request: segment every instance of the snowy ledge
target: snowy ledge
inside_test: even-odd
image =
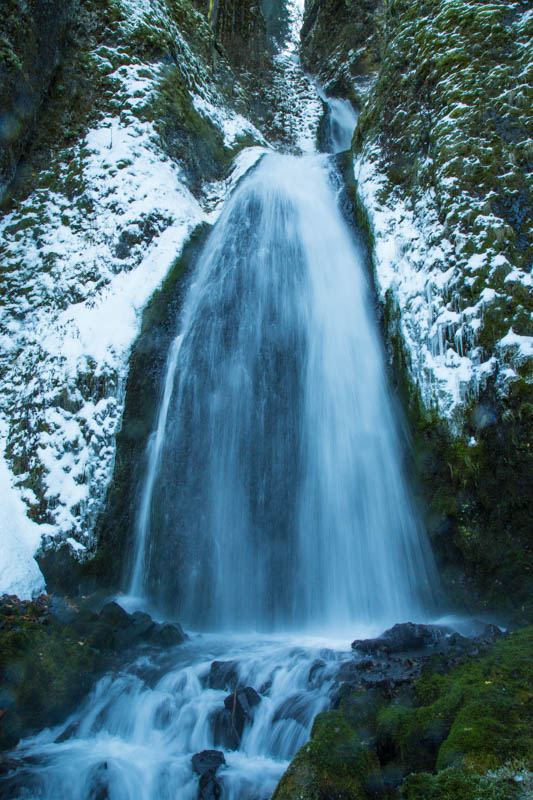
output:
[[[400,312],[400,331],[409,354],[411,378],[419,386],[425,407],[436,406],[440,414],[447,418],[455,429],[459,429],[465,404],[477,396],[489,377],[498,373],[499,388],[504,393],[509,382],[519,377],[515,367],[533,353],[533,337],[517,336],[512,330],[500,341],[491,357],[481,360],[481,349],[477,344],[477,334],[483,322],[484,311],[500,296],[489,285],[484,289],[475,305],[465,307],[455,289],[462,276],[476,272],[491,258],[491,254],[476,254],[465,260],[457,254],[437,216],[433,199],[429,194],[411,208],[398,193],[391,193],[386,177],[377,170],[378,156],[376,152],[368,152],[354,159],[354,172],[361,201],[366,211],[374,238],[374,262],[377,287],[381,302],[390,291]],[[507,276],[511,281],[523,277],[524,286],[531,283],[531,275],[514,271]],[[503,256],[495,255],[490,263],[493,268],[502,266]]]

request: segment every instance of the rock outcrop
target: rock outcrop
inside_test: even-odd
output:
[[[531,760],[531,703],[523,702],[533,685],[532,655],[533,633],[531,627],[507,636],[490,626],[472,639],[455,634],[440,639],[436,629],[422,631],[420,625],[399,632],[398,626],[377,639],[356,642],[358,650],[372,653],[343,663],[339,668],[332,710],[321,713],[315,719],[310,742],[300,749],[279,784],[272,800],[336,798],[343,800],[370,800],[374,798],[403,798],[407,800],[436,800],[526,797],[532,783]],[[433,639],[429,647],[420,647],[421,639]],[[392,644],[394,652],[383,651],[383,643]]]
[[[147,614],[140,612],[129,614],[115,602],[108,602],[98,611],[94,611],[102,602],[98,597],[71,599],[43,595],[32,602],[21,602],[16,597],[4,596],[0,599],[0,751],[14,747],[21,737],[33,731],[59,723],[70,713],[104,671],[117,668],[140,647],[167,649],[181,644],[188,638],[178,623],[157,623]]]
[[[68,34],[79,7],[80,0],[6,0],[0,8],[0,201],[4,198],[8,186],[14,175],[20,156],[32,138],[42,105],[46,97],[68,41]]]

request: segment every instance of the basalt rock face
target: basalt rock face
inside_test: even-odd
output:
[[[266,24],[259,3],[252,0],[209,0],[208,19],[214,31],[217,42],[223,46],[234,64],[243,68],[257,68],[265,59],[267,48],[266,36],[267,32]]]
[[[360,218],[373,244],[373,279],[381,305],[393,384],[404,404],[413,435],[413,473],[426,514],[426,522],[449,595],[456,602],[481,610],[488,607],[530,620],[533,564],[526,483],[533,481],[533,322],[533,285],[530,272],[533,255],[533,121],[530,80],[533,68],[531,3],[494,2],[489,6],[467,0],[412,3],[395,0],[386,3],[317,1],[307,4],[302,36],[302,52],[307,68],[321,79],[331,92],[349,98],[360,111],[352,149],[353,170],[347,169],[348,182],[356,185]]]
[[[18,160],[31,137],[43,102],[68,40],[68,32],[79,6],[80,0],[5,0],[0,9],[0,201],[15,172]]]
[[[355,103],[359,103],[378,69],[381,57],[381,38],[386,5],[380,0],[311,0],[306,6],[304,21],[301,32],[301,55],[303,66],[315,75],[328,94],[347,97]]]

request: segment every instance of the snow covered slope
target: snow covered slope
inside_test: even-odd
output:
[[[0,591],[14,591],[24,597],[43,588],[42,578],[32,557],[40,541],[45,551],[64,546],[78,559],[94,554],[96,526],[113,472],[117,434],[121,424],[130,350],[140,330],[142,311],[167,274],[191,233],[201,223],[213,221],[228,193],[271,143],[293,150],[312,149],[322,105],[314,86],[299,68],[296,45],[302,10],[290,4],[290,35],[281,53],[258,52],[266,25],[253,3],[244,19],[246,37],[253,34],[253,54],[248,63],[242,46],[233,65],[205,17],[189,0],[85,0],[71,35],[72,43],[43,111],[35,142],[12,187],[12,195],[0,219],[0,249],[5,288],[0,301],[0,446],[7,463],[2,483],[17,523],[4,529],[1,541],[11,543],[0,551]],[[226,2],[219,13],[231,16],[231,3]],[[232,28],[231,47],[240,33]],[[263,97],[256,98],[258,81]],[[9,574],[15,559],[18,571]],[[261,64],[260,77],[252,74]]]
[[[191,194],[190,164],[178,157],[195,147],[195,132],[209,131],[226,164],[219,174],[228,174],[231,158],[243,144],[264,143],[263,135],[219,92],[217,78],[231,75],[230,65],[218,56],[218,73],[212,68],[212,34],[203,16],[187,2],[167,3],[162,0],[123,0],[85,4],[85,13],[91,16],[80,21],[90,32],[74,50],[75,67],[66,67],[65,76],[82,80],[84,72],[96,88],[93,107],[80,111],[83,134],[77,138],[64,129],[72,121],[59,100],[51,113],[63,112],[59,142],[50,147],[42,168],[16,192],[0,221],[1,263],[5,288],[0,299],[1,373],[0,389],[1,443],[11,474],[2,461],[3,516],[0,557],[0,591],[15,592],[24,597],[44,588],[42,578],[32,556],[43,534],[45,547],[65,542],[78,557],[94,545],[93,531],[113,469],[116,433],[121,423],[129,351],[139,329],[142,308],[162,281],[191,231],[207,218],[207,212],[233,184],[231,179]],[[181,150],[169,157],[170,132],[161,125],[162,102],[177,109]],[[71,87],[59,84],[54,91],[65,96],[63,106],[72,104]],[[257,153],[239,166],[234,178],[257,158]],[[233,75],[234,95],[245,94]],[[211,178],[216,169],[205,170]]]

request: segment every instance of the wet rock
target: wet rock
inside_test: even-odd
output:
[[[252,721],[254,713],[252,709],[260,703],[261,699],[260,695],[251,687],[237,688],[233,694],[226,697],[224,701],[225,709],[231,713],[233,726],[237,732],[239,739],[241,738],[246,721]]]
[[[275,713],[272,720],[274,722],[285,719],[292,719],[305,727],[310,721],[310,714],[309,701],[306,695],[293,695],[285,700],[278,708]]]
[[[228,749],[235,750],[239,748],[246,721],[253,720],[254,709],[261,700],[260,695],[251,687],[240,687],[235,689],[233,693],[227,696],[224,701],[224,708],[213,713],[211,720],[215,745]]]
[[[144,643],[157,647],[171,647],[182,643],[187,637],[179,623],[155,623],[148,614],[138,611],[130,615],[114,601],[105,605],[98,618],[91,637],[91,645],[100,649],[123,650]]]
[[[69,724],[57,737],[54,741],[54,743],[61,743],[75,736],[77,732],[80,724],[76,721]]]
[[[200,777],[198,793],[198,800],[219,800],[222,795],[222,789],[215,775],[210,770]]]
[[[113,601],[104,605],[99,615],[99,621],[116,628],[123,627],[130,624],[131,618],[129,614],[117,603]]]
[[[364,640],[356,640],[351,644],[352,648],[361,652],[372,653],[396,653],[422,649],[436,645],[446,636],[447,629],[439,626],[416,624],[408,622],[397,624],[376,638]]]
[[[483,629],[482,633],[475,638],[483,643],[489,643],[504,636],[505,635],[499,627],[493,624],[486,624]]]
[[[225,708],[222,708],[212,714],[210,720],[213,733],[213,741],[216,746],[220,746],[227,750],[237,750],[240,745],[240,737],[232,721],[232,713]]]
[[[214,689],[232,691],[238,686],[238,662],[234,661],[213,661],[207,679],[207,687]]]
[[[308,682],[310,686],[315,687],[319,685],[322,677],[325,666],[325,662],[321,659],[316,659],[312,664],[309,670],[308,678]]]
[[[150,644],[162,647],[170,647],[180,644],[187,639],[187,637],[179,623],[165,623],[160,625],[156,623],[153,630],[148,637]]]
[[[219,767],[226,763],[223,752],[216,750],[204,750],[192,756],[192,765],[193,771],[200,775],[210,772],[215,773]]]

